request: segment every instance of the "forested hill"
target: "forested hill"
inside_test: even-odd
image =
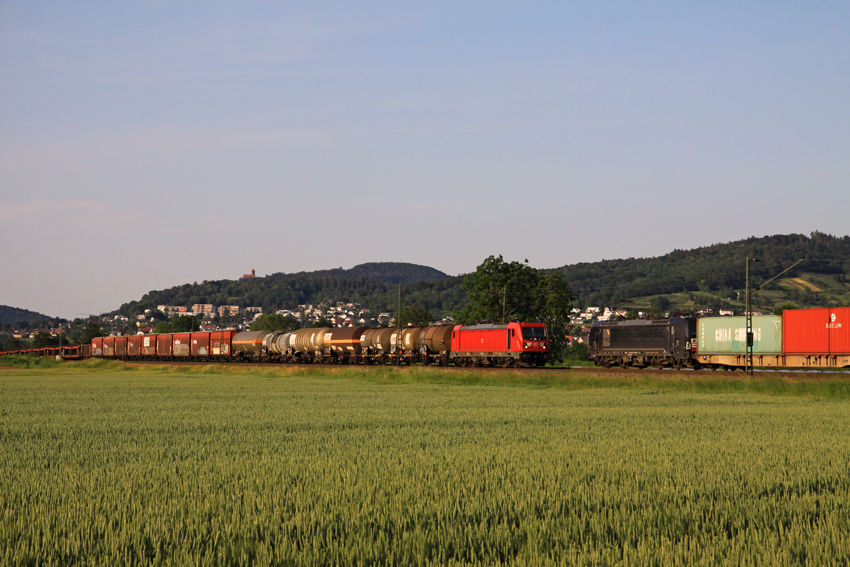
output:
[[[406,285],[418,282],[431,282],[449,277],[448,275],[431,267],[407,263],[391,262],[374,262],[357,265],[349,270],[337,270],[314,272],[312,274],[342,274],[355,277],[363,277],[379,281],[387,285]]]
[[[35,320],[52,320],[53,318],[47,316],[39,313],[24,309],[1,305],[0,306],[0,324],[8,323],[13,325],[20,322],[29,322]]]
[[[751,268],[752,284],[757,287],[801,259],[802,263],[774,283],[765,287],[756,298],[755,305],[771,306],[784,301],[793,301],[801,307],[833,304],[850,305],[850,238],[815,233],[808,235],[780,235],[749,239],[688,250],[676,250],[661,257],[613,260],[569,265],[561,268],[579,306],[649,306],[650,297],[666,296],[671,309],[693,310],[700,307],[739,306],[730,302],[745,286],[745,263],[747,257],[760,259]],[[435,318],[450,314],[466,305],[461,276],[451,277],[430,267],[401,263],[368,263],[351,268],[289,274],[279,273],[253,279],[206,281],[148,293],[140,300],[123,305],[119,312],[128,316],[162,304],[188,306],[198,303],[262,307],[266,313],[303,304],[317,304],[327,301],[357,302],[374,311],[395,311],[399,284],[404,286],[403,301],[405,305],[419,304],[429,310]]]
[[[397,286],[405,286],[405,304],[419,303],[437,317],[449,313],[465,303],[465,294],[460,285],[462,278],[448,276],[444,273],[429,267],[404,263],[369,263],[356,266],[350,270],[338,269],[288,274],[280,273],[249,279],[207,281],[179,286],[159,291],[151,291],[139,300],[122,305],[120,313],[129,316],[146,309],[155,309],[157,305],[190,306],[197,303],[262,307],[265,313],[304,304],[316,305],[326,301],[357,302],[373,310],[394,310],[397,300]]]
[[[751,276],[754,287],[760,285],[800,260],[805,260],[774,283],[766,286],[762,295],[776,295],[771,299],[794,301],[802,305],[824,305],[832,301],[840,301],[850,290],[850,236],[837,237],[816,232],[808,236],[796,234],[755,237],[724,244],[717,244],[690,250],[676,250],[661,257],[613,260],[570,265],[560,268],[581,305],[610,305],[652,295],[684,294],[693,297],[702,293],[724,298],[736,296],[746,285],[746,257],[758,258],[759,262],[751,263]]]

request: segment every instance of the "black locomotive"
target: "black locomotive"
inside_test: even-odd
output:
[[[596,322],[591,329],[588,357],[598,366],[627,368],[631,366],[642,368],[649,366],[657,368],[668,367],[679,369],[685,367],[698,368],[699,364],[695,355],[696,346],[697,319],[693,317],[658,320],[632,320],[609,322]]]

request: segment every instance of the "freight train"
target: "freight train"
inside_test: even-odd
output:
[[[654,367],[725,369],[741,369],[747,365],[747,323],[745,317],[684,317],[665,320],[639,320],[596,323],[591,329],[588,356],[596,365],[610,367]],[[850,307],[785,310],[781,316],[752,316],[752,366],[764,367],[836,368],[850,367]]]
[[[289,332],[253,331],[238,332],[234,330],[105,337],[93,339],[88,356],[126,360],[186,360],[234,362],[308,363],[331,364],[406,364],[508,367],[536,367],[544,365],[550,358],[549,340],[545,324],[512,322],[499,324],[456,325],[392,328],[346,327],[336,328],[307,328]]]
[[[91,344],[9,352],[0,354],[35,354],[73,359],[92,357],[127,360],[177,360],[344,364],[407,364],[508,367],[539,367],[550,359],[549,338],[544,324],[511,322],[501,324],[453,325],[395,328],[311,328],[288,332],[252,331],[238,332],[234,330],[206,332],[142,335],[96,338]],[[741,369],[746,366],[747,350],[746,317],[682,317],[662,320],[639,320],[596,323],[590,330],[588,358],[599,366],[711,369]],[[787,310],[780,316],[753,316],[752,321],[752,365],[756,367],[850,368],[850,307]]]

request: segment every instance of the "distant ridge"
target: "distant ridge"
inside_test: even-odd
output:
[[[387,285],[404,285],[421,281],[430,282],[450,277],[448,275],[431,267],[407,263],[391,262],[374,262],[357,265],[347,271],[353,275],[366,277],[378,280]]]
[[[588,305],[608,305],[639,297],[657,295],[705,293],[721,298],[735,297],[746,285],[746,257],[758,258],[759,262],[751,264],[751,283],[755,288],[800,260],[805,260],[766,289],[763,295],[772,289],[775,293],[769,299],[794,301],[802,305],[827,305],[831,302],[850,302],[850,236],[837,237],[815,231],[809,236],[798,234],[751,237],[743,240],[686,250],[677,249],[660,257],[620,259],[570,265],[559,267],[579,302]],[[790,279],[803,277],[809,279],[825,278],[822,293],[814,293],[810,287]]]
[[[13,324],[23,322],[29,322],[36,319],[53,319],[53,318],[40,313],[24,309],[2,305],[0,305],[0,324],[4,324],[6,323]]]

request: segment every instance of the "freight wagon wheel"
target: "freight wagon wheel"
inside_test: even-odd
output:
[[[625,369],[629,368],[629,364],[627,362],[623,361],[624,362],[620,362],[620,365],[621,369]]]

